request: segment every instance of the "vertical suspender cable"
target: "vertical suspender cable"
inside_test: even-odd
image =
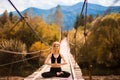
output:
[[[78,28],[77,28],[74,34],[75,44],[75,48],[74,46],[75,52],[75,62],[76,62],[76,58],[77,56],[76,51],[77,53],[76,49],[77,42],[76,39],[77,34],[76,36],[77,32]],[[84,1],[80,15],[80,19],[82,16],[82,14],[85,6],[86,0],[84,0]],[[79,22],[77,26],[80,26]],[[76,64],[76,63],[75,63],[75,64]]]
[[[82,14],[85,6],[86,0],[84,0],[84,2],[82,6],[82,9],[80,15],[80,19],[82,16]],[[74,34],[74,39],[76,36],[77,32],[78,28],[77,28]],[[78,26],[80,26],[80,24],[78,22]]]
[[[85,11],[85,15],[84,28],[84,32],[85,42],[86,44],[86,35],[87,37],[86,29],[87,17],[87,0],[86,0],[86,4]]]
[[[85,14],[85,18],[84,27],[84,31],[85,43],[86,48],[87,46],[87,39],[86,41],[87,33],[86,31],[87,27],[86,29],[87,25],[86,26],[87,22],[87,6],[88,8],[87,0],[86,1]],[[91,71],[92,67],[90,58],[88,59],[89,67],[89,80],[92,80]],[[88,54],[88,53],[87,52],[87,54]]]

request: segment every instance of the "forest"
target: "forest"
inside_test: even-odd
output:
[[[57,11],[56,9],[55,19],[56,19],[54,23],[49,23],[49,24],[45,22],[42,16],[34,16],[33,18],[32,14],[24,13],[24,19],[20,18],[12,13],[12,12],[8,13],[6,10],[0,17],[0,49],[2,49],[15,52],[16,53],[14,54],[6,52],[1,52],[0,50],[0,66],[0,76],[7,76],[12,75],[23,76],[23,77],[27,76],[33,72],[40,67],[43,63],[46,57],[49,53],[49,49],[48,51],[41,51],[37,53],[39,54],[23,54],[25,53],[29,53],[37,51],[42,50],[48,49],[52,42],[61,40],[60,39],[60,28],[62,20],[62,14],[59,10],[59,5]],[[91,64],[92,66],[92,75],[109,75],[113,74],[116,75],[120,75],[120,36],[119,38],[120,32],[120,14],[118,13],[112,13],[104,16],[100,16],[98,15],[94,18],[91,13],[91,15],[87,16],[86,29],[87,34],[84,36],[85,29],[84,24],[84,17],[83,15],[80,19],[79,15],[76,19],[76,21],[73,29],[68,31],[62,31],[68,34],[68,38],[70,43],[71,52],[74,56],[76,60],[83,72],[83,75],[87,75],[87,71],[89,68]],[[29,60],[28,60],[18,63],[7,65],[1,65],[4,64],[9,63],[15,61],[21,60],[28,58],[34,58]],[[32,27],[32,29],[25,23],[28,22]],[[76,38],[74,37],[76,29],[77,29]],[[34,33],[38,34],[40,38],[38,38],[38,36]],[[80,23],[79,25],[77,24]]]
[[[0,49],[8,51],[8,52],[0,51],[0,76],[16,75],[21,76],[26,76],[30,74],[35,70],[42,65],[44,60],[49,53],[50,50],[46,50],[47,49],[49,48],[51,44],[55,41],[59,41],[60,35],[59,35],[60,33],[57,25],[53,23],[49,24],[46,23],[41,16],[34,16],[34,18],[31,14],[29,17],[27,12],[22,16],[24,16],[24,20],[23,18],[19,18],[19,17],[15,15],[14,16],[12,12],[8,13],[6,10],[0,17]],[[18,62],[20,63],[10,64],[7,65],[7,63],[9,63],[14,62],[20,60],[26,59],[29,58],[34,58],[29,60]],[[27,54],[25,53],[30,53],[34,52],[39,51],[40,49],[41,51],[36,53],[37,54]],[[32,29],[26,24],[26,20],[32,27]],[[42,51],[43,50],[45,50],[47,51]],[[12,52],[10,52],[10,51],[14,51]],[[35,34],[36,33],[38,34]],[[16,72],[17,71],[19,72]]]
[[[119,75],[120,70],[119,66],[120,68],[120,36],[119,38],[120,32],[120,14],[118,13],[112,13],[105,16],[101,16],[97,17],[90,23],[88,18],[86,25],[86,31],[87,35],[85,36],[84,37],[85,28],[82,24],[82,22],[79,24],[81,25],[76,27],[71,31],[69,33],[70,36],[69,36],[71,44],[71,50],[73,55],[77,56],[76,59],[78,63],[83,70],[84,74],[88,73],[85,71],[88,70],[91,64],[92,66],[92,74],[95,75]],[[78,32],[76,36],[77,36],[76,40],[74,40],[74,34],[77,28],[78,28]],[[79,22],[79,19],[77,19],[76,23],[76,25],[78,20]],[[77,44],[75,44],[76,42]],[[74,46],[76,45],[76,47]]]

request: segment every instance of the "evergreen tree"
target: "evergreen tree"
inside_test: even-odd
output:
[[[74,26],[75,30],[76,29],[80,26],[84,26],[84,15],[82,14],[81,16],[77,16],[76,19]]]
[[[87,22],[91,23],[94,19],[93,15],[91,14],[90,14],[87,19]]]
[[[10,22],[13,22],[13,13],[11,11],[9,14],[9,18]]]

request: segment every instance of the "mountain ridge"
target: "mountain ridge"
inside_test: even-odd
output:
[[[62,14],[63,14],[63,30],[68,30],[73,28],[74,24],[75,21],[77,16],[80,15],[81,10],[82,8],[83,2],[81,2],[74,5],[70,6],[63,6],[65,5],[60,6]],[[120,13],[120,6],[114,6],[108,7],[96,4],[88,3],[88,14],[86,15],[90,15],[91,14],[95,17],[97,14],[102,15],[103,15],[108,8],[109,8],[112,10],[108,13],[112,13],[115,12]],[[23,14],[26,12],[31,13],[30,11],[32,8],[32,15],[34,16],[38,15],[39,16],[43,16],[44,20],[47,22],[48,15],[50,14],[54,14],[54,13],[56,9],[56,7],[55,7],[48,9],[41,9],[33,7],[30,7],[20,12]],[[16,15],[16,12],[15,13]]]

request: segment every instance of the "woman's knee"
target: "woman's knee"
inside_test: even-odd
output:
[[[62,77],[69,77],[70,75],[70,73],[65,71],[62,72],[64,73],[59,76]]]
[[[45,72],[41,74],[43,76],[41,77],[47,78],[55,76],[54,75],[54,74],[49,72]]]
[[[70,75],[71,74],[67,72],[66,75],[66,77],[69,77]]]
[[[42,77],[45,77],[43,78],[47,77],[46,73],[42,73],[42,75],[41,73]]]

